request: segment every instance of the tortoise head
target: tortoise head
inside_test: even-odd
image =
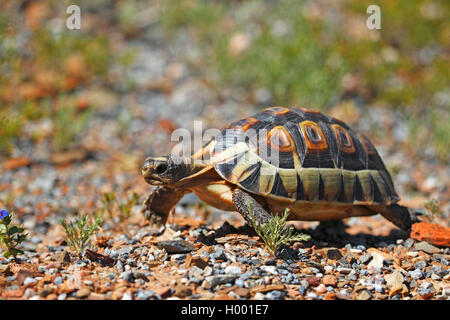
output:
[[[180,181],[195,175],[205,167],[193,163],[192,159],[179,157],[171,155],[167,156],[161,157],[150,157],[146,159],[141,169],[142,174],[146,182],[152,185],[156,185],[170,187],[178,187]]]

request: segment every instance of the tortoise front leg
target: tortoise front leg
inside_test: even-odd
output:
[[[143,204],[144,206],[143,213],[145,217],[149,220],[151,224],[158,226],[164,226],[171,211],[179,200],[187,193],[191,192],[186,189],[178,189],[163,187],[158,187],[155,191],[150,194]]]
[[[250,211],[252,211],[253,215],[257,221],[261,224],[268,222],[274,217],[266,211],[254,198],[247,193],[240,189],[234,189],[232,196],[232,200],[238,212],[242,215],[245,220],[250,226],[254,227],[251,221]]]

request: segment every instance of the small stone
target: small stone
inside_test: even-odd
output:
[[[237,295],[244,298],[248,298],[250,295],[250,290],[246,288],[237,288],[233,290]]]
[[[265,297],[270,300],[278,300],[282,299],[285,295],[286,293],[283,291],[274,290],[267,293]]]
[[[374,252],[372,255],[373,259],[369,262],[368,266],[371,267],[381,269],[383,266],[383,261],[384,259],[382,255],[378,253]]]
[[[122,300],[133,300],[132,295],[132,293],[127,291],[127,292],[124,293],[121,299]]]
[[[342,258],[343,257],[340,251],[336,249],[330,249],[327,251],[327,255],[328,259],[334,260],[338,260]]]
[[[197,249],[189,242],[184,240],[173,240],[171,241],[161,241],[157,243],[158,248],[163,249],[164,249],[169,253],[187,253]]]
[[[403,284],[404,278],[402,274],[398,271],[395,271],[391,274],[385,275],[384,277],[386,281],[387,285],[387,286],[390,290],[389,292],[389,296],[392,296],[402,291],[403,289]]]
[[[174,295],[180,298],[185,298],[192,295],[192,289],[191,289],[188,287],[183,285],[179,285],[175,287],[175,291]]]
[[[414,246],[414,250],[421,251],[423,251],[429,254],[433,254],[438,253],[440,252],[439,248],[436,247],[424,241],[420,242],[415,244],[417,245]]]
[[[37,280],[33,278],[27,277],[26,277],[23,283],[24,286],[31,284],[33,284],[37,283]]]
[[[327,292],[327,290],[325,284],[321,283],[323,284],[321,284],[318,286],[317,287],[315,291],[317,292],[315,293],[322,294],[323,294]]]
[[[55,261],[60,263],[63,264],[67,264],[71,262],[71,258],[69,253],[68,252],[64,250],[65,251],[60,251],[53,254],[53,257]]]
[[[225,273],[227,274],[231,274],[240,275],[242,272],[241,268],[237,266],[229,266],[225,268]]]
[[[419,261],[414,264],[414,266],[416,269],[420,269],[420,270],[424,269],[427,265],[426,261],[422,260]]]
[[[375,291],[379,293],[383,293],[383,289],[382,285],[378,284],[374,284],[373,286]]]
[[[265,296],[265,295],[259,292],[255,294],[253,298],[255,300],[264,300]]]
[[[423,274],[420,269],[416,269],[414,270],[409,272],[412,278],[416,280],[418,280],[422,278],[423,276]]]
[[[261,270],[263,270],[271,274],[275,275],[279,274],[278,273],[275,266],[269,266],[263,265],[265,266],[260,266]]]
[[[359,258],[360,265],[361,264],[365,264],[369,263],[372,259],[373,258],[371,254],[365,254],[363,255]]]
[[[298,291],[299,289],[299,292],[301,295],[305,295],[307,289],[308,288],[302,285],[300,285]]]
[[[67,298],[67,294],[66,293],[62,293],[58,295],[57,300],[65,300]]]
[[[337,283],[337,278],[335,276],[331,275],[325,275],[322,280],[322,283],[327,286],[330,286],[335,287]]]
[[[55,285],[58,285],[63,283],[63,278],[60,276],[59,276],[55,278],[53,282]]]
[[[77,291],[76,296],[76,297],[80,299],[88,297],[90,293],[90,289],[85,287],[83,288],[81,288]]]
[[[318,298],[317,294],[316,294],[312,292],[311,292],[305,297],[308,298],[312,299],[316,299]]]
[[[218,285],[232,282],[236,277],[237,276],[224,274],[225,275],[215,275],[206,277],[202,284],[203,289],[208,289],[213,288]]]
[[[357,299],[360,300],[368,300],[372,298],[372,297],[369,291],[367,290],[362,290],[362,292],[361,290],[357,296]]]
[[[413,246],[415,242],[414,239],[410,238],[408,238],[405,242],[404,240],[403,246],[408,250]]]
[[[39,292],[38,295],[44,298],[51,294],[53,292],[53,288],[52,288],[48,286],[44,286]]]

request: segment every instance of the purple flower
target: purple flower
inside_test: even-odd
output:
[[[4,219],[5,217],[9,216],[9,213],[5,210],[0,210],[0,221]]]

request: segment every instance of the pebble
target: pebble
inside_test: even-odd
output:
[[[410,276],[414,279],[418,280],[422,278],[423,276],[423,274],[420,269],[416,269],[414,270],[409,272]]]
[[[306,297],[309,298],[313,299],[317,299],[318,297],[318,295],[312,292],[311,292],[309,293],[308,293]]]
[[[284,291],[274,290],[269,292],[268,292],[265,297],[270,300],[279,300],[283,298],[285,294],[285,292]]]
[[[55,278],[53,282],[55,285],[58,285],[63,283],[63,278],[60,276],[59,276]]]
[[[86,298],[90,294],[90,290],[87,288],[82,288],[78,290],[76,294],[76,297],[82,299],[82,298]]]
[[[421,251],[431,254],[439,253],[440,251],[440,249],[424,241],[418,243],[416,243],[414,247],[414,250]]]
[[[265,266],[261,266],[260,269],[265,271],[271,274],[276,275],[278,274],[277,269],[275,266],[269,266],[263,265]]]
[[[308,288],[302,285],[300,285],[298,289],[298,290],[301,295],[305,295],[307,289]]]
[[[57,300],[65,300],[67,298],[67,294],[66,293],[62,293],[58,295]]]
[[[23,283],[24,286],[31,284],[37,283],[37,280],[33,278],[29,277],[26,277]]]
[[[373,287],[376,292],[381,293],[383,292],[383,288],[382,285],[378,284],[374,284]]]
[[[169,253],[187,253],[197,249],[189,242],[184,240],[173,240],[171,241],[161,241],[157,243],[158,248],[163,249],[164,249]]]
[[[240,275],[242,272],[241,268],[237,266],[229,266],[225,268],[225,273],[227,274],[231,274]]]
[[[323,294],[327,292],[327,288],[326,288],[325,284],[321,283],[323,284],[319,284],[321,285],[317,286],[316,291],[316,293],[321,294]]]
[[[231,283],[236,277],[233,275],[212,275],[214,276],[210,276],[206,277],[202,285],[203,288],[208,289],[213,288],[218,285],[220,284]]]
[[[361,264],[365,264],[369,263],[372,259],[373,258],[371,254],[365,254],[363,255],[359,258],[360,265]]]

